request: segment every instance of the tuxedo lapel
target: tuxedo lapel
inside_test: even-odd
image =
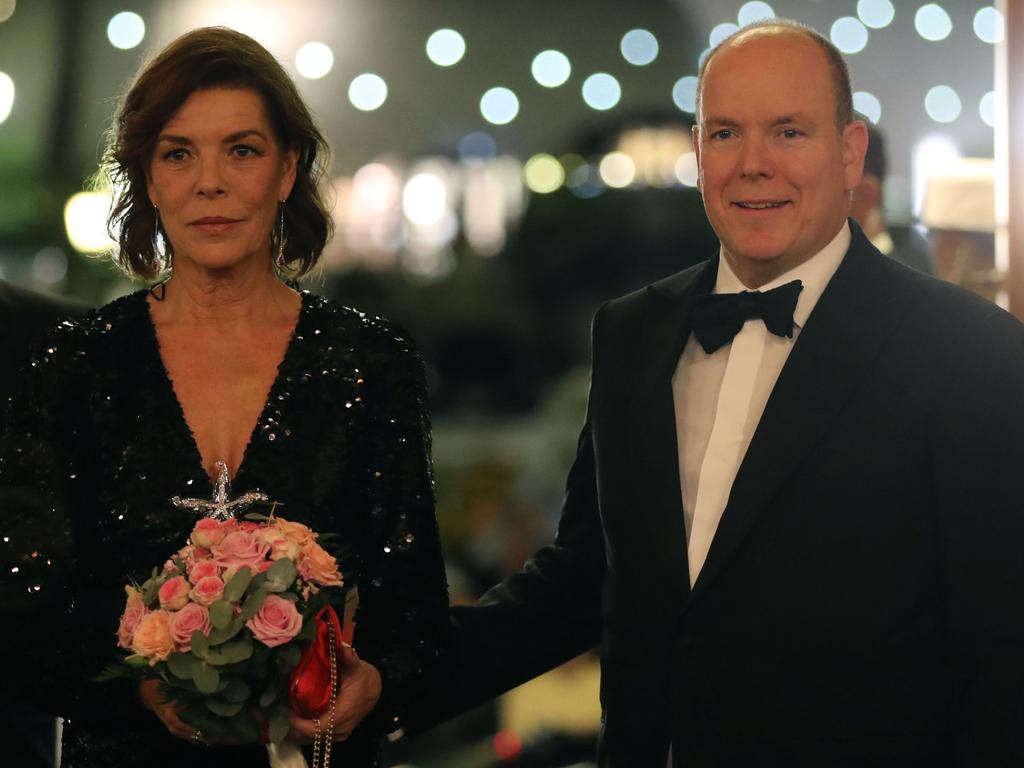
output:
[[[678,465],[678,454],[672,386],[672,377],[684,346],[690,334],[690,318],[693,299],[698,293],[710,291],[717,273],[717,258],[648,287],[647,292],[647,310],[636,359],[638,380],[631,403],[629,421],[634,432],[634,453],[636,485],[639,497],[638,513],[647,516],[646,527],[640,528],[649,539],[655,561],[663,564],[666,583],[671,585],[677,604],[681,606],[689,594],[685,528]]]
[[[838,413],[870,371],[872,362],[907,307],[889,294],[879,260],[886,258],[872,248],[857,226],[851,225],[853,240],[844,259],[803,328],[769,398],[736,477],[728,501],[692,595],[696,600],[726,565],[756,521],[827,430]]]

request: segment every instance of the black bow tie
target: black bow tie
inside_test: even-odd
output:
[[[769,331],[778,336],[791,338],[794,324],[793,315],[799,294],[803,287],[801,281],[796,280],[766,292],[753,291],[725,294],[704,294],[696,298],[692,317],[692,331],[707,354],[711,354],[732,340],[748,319],[760,317]]]

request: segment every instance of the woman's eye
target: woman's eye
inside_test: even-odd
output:
[[[185,159],[187,155],[186,149],[181,148],[176,148],[165,153],[164,157],[166,160],[177,161],[181,161]]]
[[[259,153],[255,148],[248,145],[237,145],[232,148],[232,152],[236,157],[245,158],[257,156]]]

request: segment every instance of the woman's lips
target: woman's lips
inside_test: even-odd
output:
[[[204,218],[191,222],[190,226],[198,229],[208,234],[222,234],[230,230],[233,226],[241,221],[222,217],[204,217]]]

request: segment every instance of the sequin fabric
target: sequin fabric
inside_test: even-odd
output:
[[[265,766],[263,748],[195,748],[169,735],[160,722],[139,704],[134,684],[89,682],[113,657],[125,582],[143,576],[184,542],[198,515],[170,504],[172,496],[211,498],[213,490],[163,364],[143,290],[60,326],[36,349],[20,393],[8,403],[9,426],[0,449],[0,609],[5,613],[2,654],[5,684],[66,717],[63,765],[78,768],[131,765],[143,755],[146,766]],[[233,494],[258,491],[283,504],[279,513],[323,532],[336,532],[344,549],[342,566],[360,593],[354,644],[360,656],[379,667],[385,684],[381,705],[351,739],[334,747],[336,762],[354,768],[378,765],[377,744],[381,732],[393,726],[407,682],[439,653],[447,628],[447,591],[435,517],[423,365],[407,336],[391,324],[304,292],[300,317],[232,485]]]

